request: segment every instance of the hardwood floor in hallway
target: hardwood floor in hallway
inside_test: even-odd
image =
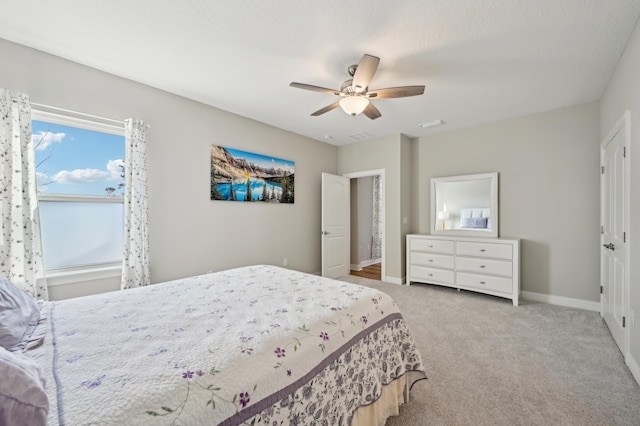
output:
[[[365,267],[360,271],[356,271],[352,270],[350,271],[350,275],[352,275],[366,278],[381,281],[381,263],[377,263],[372,265]]]

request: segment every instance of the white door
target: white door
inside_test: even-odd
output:
[[[322,217],[321,221],[322,243],[322,276],[335,278],[348,275],[350,270],[350,179],[344,177],[323,173],[322,178]]]
[[[601,240],[602,314],[606,323],[622,353],[626,355],[627,349],[626,328],[626,315],[628,291],[627,284],[626,252],[628,249],[626,241],[626,216],[627,202],[626,198],[627,184],[626,134],[624,126],[619,126],[614,135],[603,142],[601,154],[602,159],[601,178],[601,201],[602,217]]]

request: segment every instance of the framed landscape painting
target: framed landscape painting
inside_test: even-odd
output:
[[[295,162],[273,157],[216,145],[211,145],[211,200],[277,203],[294,204]]]

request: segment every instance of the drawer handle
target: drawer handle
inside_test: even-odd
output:
[[[480,268],[485,268],[485,265],[480,265]]]
[[[430,277],[434,275],[432,273],[428,273],[429,278]]]
[[[433,259],[428,259],[428,262],[433,262]]]
[[[433,245],[428,245],[429,248],[433,248]]]
[[[483,249],[480,249],[480,252],[484,252],[487,250]]]
[[[480,281],[480,284],[486,284],[486,282],[484,281]]]

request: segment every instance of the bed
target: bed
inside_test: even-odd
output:
[[[383,424],[389,414],[396,414],[409,385],[427,376],[420,355],[398,308],[389,296],[374,289],[271,266],[260,265],[239,268],[128,290],[41,304],[39,320],[21,354],[36,361],[48,400],[47,422],[51,425],[112,424],[269,424],[316,424],[320,425]]]

